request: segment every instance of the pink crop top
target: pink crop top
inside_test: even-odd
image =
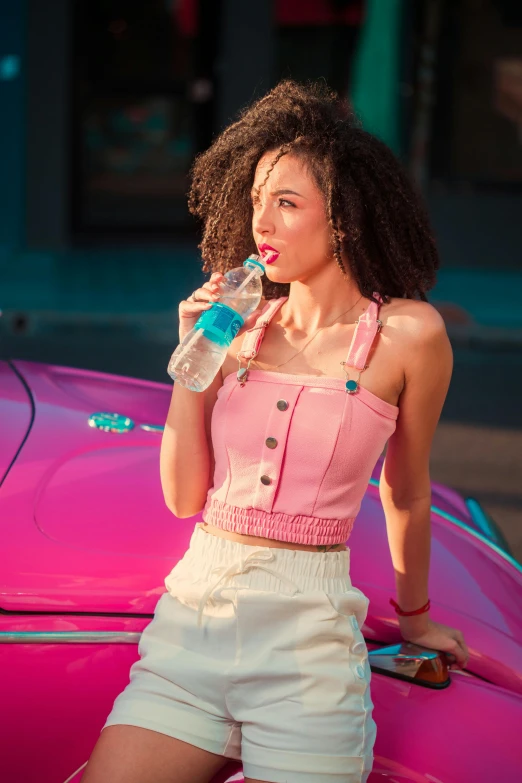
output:
[[[211,430],[215,461],[214,479],[203,512],[204,522],[231,531],[301,544],[328,545],[347,541],[374,467],[395,427],[399,409],[352,381],[312,375],[292,375],[272,371],[252,370],[239,380],[235,374],[228,375],[218,393],[212,416]],[[346,367],[363,371],[371,346],[382,324],[378,319],[379,305],[372,302],[358,321],[346,361]],[[257,355],[267,326],[287,297],[269,301],[253,328],[246,332],[239,357],[249,360]]]

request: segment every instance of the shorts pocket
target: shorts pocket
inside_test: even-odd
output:
[[[160,597],[156,604],[154,611],[154,614],[150,621],[144,628],[140,636],[138,644],[138,652],[141,659],[144,654],[144,644],[145,644],[153,626],[157,625],[159,617],[160,606],[164,603],[169,593],[165,592]]]
[[[338,616],[343,616],[349,618],[355,631],[359,630],[365,622],[368,611],[369,604],[369,600],[358,588],[353,588],[345,592],[325,593],[326,598],[334,611]]]
[[[363,635],[359,627],[366,617],[369,601],[360,591],[355,592],[350,591],[345,593],[324,593],[329,605],[333,611],[335,619],[342,621],[342,631],[346,638],[350,651],[351,667],[355,677],[360,680],[368,678],[365,664],[368,654],[367,646]]]

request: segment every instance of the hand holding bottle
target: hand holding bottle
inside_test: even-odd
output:
[[[259,307],[262,297],[262,283],[261,278],[266,270],[258,255],[251,255],[239,266],[227,271],[225,275],[214,273],[208,281],[192,295],[181,302],[179,307],[180,325],[180,343],[172,355],[167,368],[168,375],[176,382],[193,391],[204,391],[211,383],[225,360],[229,347],[240,332],[252,327],[259,313]]]
[[[180,343],[191,330],[201,315],[204,311],[210,309],[214,302],[219,300],[219,295],[220,285],[225,279],[221,273],[216,272],[212,274],[209,280],[204,283],[202,287],[196,289],[190,297],[180,302],[178,311],[179,313],[179,339]],[[192,301],[193,294],[198,301]]]
[[[211,275],[210,279],[203,284],[201,288],[196,289],[193,293],[198,301],[193,301],[189,298],[180,302],[178,310],[179,316],[179,342],[181,343],[184,338],[192,329],[202,313],[211,308],[212,304],[220,299],[220,288],[225,282],[225,276],[217,272]],[[261,306],[247,317],[244,324],[239,330],[238,335],[241,335],[255,324],[262,311]]]

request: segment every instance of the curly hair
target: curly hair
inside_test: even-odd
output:
[[[228,126],[193,163],[188,203],[190,212],[203,222],[201,245],[204,272],[225,271],[238,265],[250,253],[257,252],[252,232],[251,190],[258,161],[267,152],[274,151],[271,169],[282,155],[290,154],[304,158],[324,197],[326,214],[330,227],[333,253],[342,274],[352,276],[364,297],[373,299],[373,292],[379,292],[386,303],[392,297],[427,299],[426,292],[434,285],[439,258],[426,211],[419,195],[397,159],[385,144],[363,129],[350,107],[323,83],[299,84],[292,80],[284,80],[264,96],[242,111],[237,121]],[[263,277],[263,294],[268,298],[288,295],[289,285],[274,283]]]

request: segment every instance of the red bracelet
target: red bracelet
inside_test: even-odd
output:
[[[430,605],[430,600],[428,599],[427,603],[419,609],[412,611],[405,611],[401,609],[399,605],[395,602],[393,598],[390,598],[390,604],[394,606],[396,613],[402,616],[408,616],[417,615],[429,611]]]

